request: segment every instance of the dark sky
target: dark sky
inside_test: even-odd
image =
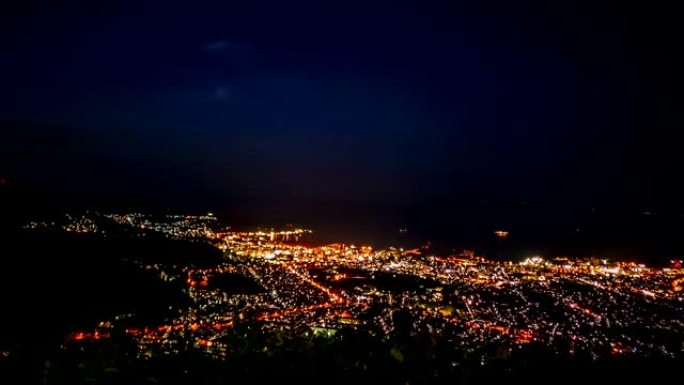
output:
[[[682,92],[680,22],[672,9],[659,8],[649,2],[603,1],[318,1],[220,1],[23,1],[2,2],[0,61],[0,118],[4,139],[0,140],[0,172],[7,183],[42,194],[60,194],[94,202],[113,198],[141,204],[216,208],[250,220],[288,219],[299,220],[361,212],[398,221],[419,217],[444,221],[460,207],[512,207],[519,204],[571,208],[615,206],[639,210],[679,210],[682,206]]]

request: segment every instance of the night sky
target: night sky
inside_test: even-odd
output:
[[[644,2],[606,1],[321,1],[223,2],[137,1],[28,1],[4,2],[0,7],[0,123],[0,176],[8,186],[46,200],[57,198],[99,204],[113,201],[183,210],[211,209],[243,221],[377,221],[396,227],[405,222],[447,224],[484,215],[493,218],[483,228],[509,224],[521,216],[574,226],[572,213],[600,209],[681,215],[684,204],[682,182],[682,73],[680,24],[675,11]],[[520,206],[535,210],[535,215],[520,214]]]

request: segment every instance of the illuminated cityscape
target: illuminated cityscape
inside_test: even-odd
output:
[[[185,266],[169,263],[146,264],[132,259],[127,262],[155,274],[161,281],[181,283],[183,292],[191,299],[191,306],[175,309],[177,315],[158,324],[135,327],[127,326],[135,314],[121,314],[66,336],[65,343],[68,348],[106,339],[114,333],[123,333],[138,346],[138,356],[172,355],[191,346],[216,359],[231,360],[230,334],[239,324],[254,323],[265,332],[326,336],[351,329],[391,343],[401,328],[398,313],[408,320],[407,337],[450,341],[482,365],[538,347],[556,357],[579,357],[595,360],[623,357],[678,359],[684,354],[684,269],[680,260],[673,260],[668,268],[654,268],[635,262],[617,262],[598,258],[576,259],[566,257],[548,258],[533,255],[521,261],[494,262],[467,251],[455,255],[431,255],[429,249],[374,248],[370,245],[334,244],[314,247],[303,242],[312,231],[305,229],[242,231],[221,230],[214,215],[197,216],[169,215],[157,218],[137,213],[133,214],[68,216],[61,224],[32,222],[24,228],[33,229],[55,227],[67,232],[107,234],[96,224],[106,222],[132,230],[135,237],[144,237],[152,231],[170,238],[206,243],[222,251],[223,261],[211,266],[193,267],[191,259]],[[392,353],[400,362],[406,353],[399,350]]]
[[[0,385],[180,385],[297,384],[336,385],[627,384],[676,383],[684,367],[684,145],[682,31],[684,24],[674,2],[597,0],[301,1],[142,1],[0,1],[1,55],[0,90]]]

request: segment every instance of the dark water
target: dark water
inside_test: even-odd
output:
[[[597,256],[603,258],[641,261],[653,265],[667,265],[671,259],[684,259],[684,208],[678,207],[598,204],[594,206],[569,202],[517,202],[506,204],[465,204],[458,202],[448,205],[408,202],[404,204],[367,204],[311,201],[243,202],[200,202],[192,200],[182,203],[139,204],[121,199],[96,199],[92,197],[72,197],[64,194],[35,191],[25,191],[0,185],[0,226],[63,213],[71,210],[98,209],[111,212],[146,211],[166,213],[204,213],[209,210],[217,213],[224,224],[234,229],[281,228],[288,224],[313,229],[314,233],[308,240],[316,244],[340,242],[383,246],[415,247],[431,243],[433,253],[444,254],[468,249],[492,259],[519,259],[532,255],[555,256]],[[493,232],[499,229],[509,231],[509,237],[505,240],[498,239]]]
[[[671,259],[684,259],[684,217],[676,211],[643,211],[635,209],[603,209],[599,208],[555,209],[547,206],[493,207],[482,206],[478,207],[452,208],[439,214],[429,213],[413,216],[405,220],[387,220],[380,216],[375,218],[366,216],[361,211],[358,218],[341,218],[340,222],[328,221],[312,221],[315,232],[312,238],[318,243],[333,242],[342,240],[354,243],[367,243],[379,246],[393,245],[408,248],[429,245],[432,253],[443,254],[469,249],[489,258],[498,260],[521,259],[532,255],[581,257],[590,256],[622,260],[635,260],[654,265],[667,265]],[[495,234],[496,229],[510,232],[506,239],[500,239]]]

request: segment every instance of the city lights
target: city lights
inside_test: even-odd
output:
[[[398,310],[409,314],[411,334],[458,340],[468,352],[492,345],[503,347],[513,354],[531,344],[540,344],[556,355],[588,355],[595,358],[622,356],[675,358],[681,356],[684,342],[684,269],[674,261],[668,268],[653,268],[634,262],[612,262],[606,259],[530,256],[517,263],[490,261],[471,251],[442,256],[429,254],[429,249],[377,248],[340,243],[309,247],[299,242],[312,232],[306,229],[236,231],[220,230],[216,216],[171,215],[156,217],[138,213],[103,215],[91,213],[82,216],[66,216],[59,222],[30,222],[25,229],[57,228],[74,233],[106,233],[103,228],[112,224],[134,230],[140,238],[151,232],[171,238],[207,243],[220,250],[224,262],[208,267],[181,266],[170,263],[145,264],[131,260],[138,268],[153,272],[164,282],[182,282],[193,304],[165,323],[140,328],[123,326],[131,316],[122,314],[110,320],[104,320],[90,330],[76,331],[65,338],[70,345],[106,339],[119,328],[137,344],[141,358],[156,354],[172,354],[188,344],[216,358],[229,358],[230,348],[225,339],[231,329],[244,322],[257,322],[265,330],[333,336],[336,330],[350,328],[390,339],[397,327],[392,316]],[[223,288],[222,283],[238,280],[251,289],[235,293]],[[507,231],[496,231],[498,237],[507,237]]]

